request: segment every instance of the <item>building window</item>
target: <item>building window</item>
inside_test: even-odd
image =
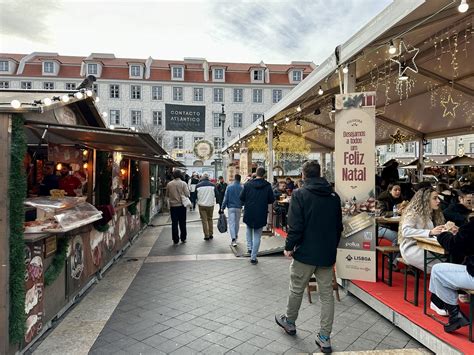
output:
[[[0,89],[8,89],[10,86],[10,82],[8,81],[0,81]]]
[[[99,93],[98,90],[98,84],[96,83],[94,83],[92,89],[93,92],[97,97]]]
[[[252,117],[252,121],[254,122],[262,118],[263,116],[263,114],[259,113],[253,113]]]
[[[298,82],[302,80],[302,71],[296,70],[295,69],[292,73],[292,78],[293,82]]]
[[[43,72],[46,73],[50,74],[54,73],[54,62],[43,62]]]
[[[66,83],[65,85],[65,89],[68,90],[75,90],[76,88],[76,83]]]
[[[275,103],[279,102],[282,98],[282,90],[278,89],[274,89],[272,93],[273,103]]]
[[[131,125],[136,126],[141,125],[142,113],[141,111],[137,110],[132,110],[131,113]]]
[[[9,61],[2,61],[4,60],[0,61],[0,71],[3,72],[9,72]]]
[[[183,79],[183,68],[181,67],[173,67],[172,70],[172,78],[175,79]]]
[[[387,152],[395,152],[395,145],[393,144],[391,144],[387,146]]]
[[[214,137],[214,145],[215,149],[221,149],[222,147],[222,138],[220,137]]]
[[[404,149],[405,153],[414,153],[414,143],[412,142],[408,142],[410,143],[405,143],[404,145]]]
[[[253,102],[256,103],[263,103],[263,90],[261,89],[253,89]]]
[[[474,153],[474,142],[471,142],[470,145],[470,153]]]
[[[48,90],[54,90],[54,82],[43,82],[43,89]]]
[[[21,89],[28,90],[32,89],[32,82],[30,81],[22,81],[21,84]]]
[[[113,84],[109,85],[110,98],[120,98],[120,86],[117,84]]]
[[[193,139],[194,144],[196,142],[204,139],[204,137],[202,136],[194,136]]]
[[[139,85],[131,85],[131,99],[141,100],[141,86]]]
[[[220,127],[220,113],[216,112],[214,112],[213,115],[213,127],[216,128]]]
[[[214,102],[224,102],[224,89],[222,88],[214,88],[213,91],[213,98]]]
[[[243,114],[241,113],[234,113],[233,116],[233,126],[236,128],[241,128],[243,123]]]
[[[173,149],[183,149],[184,145],[184,138],[181,136],[176,136],[174,137],[173,138]]]
[[[424,147],[424,152],[427,153],[432,153],[432,141],[430,140],[428,141],[427,142]]]
[[[215,69],[213,70],[214,76],[214,80],[223,80],[224,78],[224,69]]]
[[[87,65],[87,69],[88,75],[97,75],[98,71],[98,65],[94,63],[90,63]]]
[[[132,77],[141,77],[141,66],[137,65],[131,65],[130,72]]]
[[[243,101],[243,89],[239,88],[235,88],[233,92],[233,99],[235,103],[242,103]]]
[[[162,111],[153,111],[152,115],[153,123],[154,126],[162,126],[163,124],[163,118]]]
[[[203,101],[203,88],[193,88],[193,100],[196,101]]]
[[[173,87],[173,100],[176,101],[183,101],[183,87]]]
[[[152,100],[163,100],[163,90],[162,86],[152,86]]]
[[[110,110],[110,124],[113,125],[120,125],[120,110],[117,110],[113,109],[115,110]]]
[[[254,70],[253,73],[253,80],[256,81],[263,81],[263,72],[265,71],[261,70]]]

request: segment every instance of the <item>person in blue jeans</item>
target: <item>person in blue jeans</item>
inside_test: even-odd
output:
[[[240,200],[240,194],[242,190],[241,179],[241,175],[237,174],[234,177],[234,182],[226,188],[222,204],[221,213],[226,208],[228,208],[228,220],[229,232],[231,239],[231,245],[236,248],[237,244],[236,241],[237,241],[239,229],[241,213],[242,204]]]
[[[244,215],[243,220],[247,227],[246,238],[247,236],[247,245],[250,256],[250,260],[251,264],[256,265],[258,262],[257,257],[263,228],[266,224],[271,229],[271,217],[272,205],[274,201],[274,197],[271,184],[264,179],[265,174],[265,170],[262,166],[256,169],[256,178],[249,181],[245,184],[240,195],[240,199],[244,207]]]

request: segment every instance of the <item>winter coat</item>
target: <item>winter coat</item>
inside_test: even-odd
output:
[[[474,277],[474,219],[472,219],[467,223],[460,227],[458,233],[455,235],[449,232],[444,232],[437,236],[437,240],[448,253],[452,255],[453,261],[455,263],[463,263],[467,266],[467,270],[470,275]]]
[[[334,192],[332,186],[323,178],[307,178],[303,187],[294,191],[291,197],[288,216],[288,225],[289,229],[285,245],[285,250],[294,251],[293,258],[298,261],[308,265],[328,267],[334,265],[336,259],[337,249],[343,229],[341,203],[339,196]]]
[[[393,216],[393,207],[403,202],[403,198],[402,197],[396,198],[393,197],[390,192],[386,191],[383,191],[379,196],[377,200],[378,200],[380,207],[381,212],[381,216],[385,216],[389,217]],[[391,230],[398,231],[398,226],[393,224],[387,224],[382,227],[387,228]]]
[[[457,204],[452,204],[447,207],[447,208],[443,210],[444,218],[445,216],[446,221],[450,221],[454,222],[457,226],[461,226],[467,223],[468,221],[469,214],[473,212],[470,209],[459,203],[455,203]]]
[[[268,208],[268,204],[272,204],[274,201],[273,191],[269,182],[262,178],[257,178],[246,182],[240,195],[240,199],[244,207],[244,215],[243,220],[246,225],[251,228],[256,229],[264,227],[267,223]]]
[[[424,221],[418,216],[404,216],[402,218],[401,225],[399,229],[399,236],[400,252],[403,258],[411,265],[421,270],[424,268],[424,250],[417,246],[416,240],[412,237],[421,237],[428,238],[430,232],[434,227],[432,220]],[[434,262],[429,265],[434,265]]]
[[[208,179],[204,179],[196,186],[197,196],[197,202],[199,206],[210,207],[215,205],[216,192],[215,185],[211,183]]]
[[[225,183],[217,183],[216,186],[216,200],[218,204],[222,204],[222,203],[224,199],[225,192],[228,186],[227,183],[223,182]]]
[[[229,208],[241,208],[242,204],[240,200],[240,192],[241,194],[243,188],[240,182],[235,181],[234,183],[228,186],[226,190],[224,195],[224,199],[222,205],[222,209]]]

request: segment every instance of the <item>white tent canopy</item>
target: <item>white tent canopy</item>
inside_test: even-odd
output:
[[[283,132],[304,137],[311,146],[311,151],[330,151],[334,149],[334,116],[331,112],[333,95],[341,92],[341,83],[344,75],[355,74],[357,92],[376,91],[376,144],[392,143],[391,136],[398,130],[409,141],[473,133],[474,120],[474,53],[472,36],[473,8],[464,13],[457,12],[458,1],[443,0],[411,1],[395,1],[344,44],[286,96],[265,113],[265,121],[276,122]],[[238,148],[242,141],[257,133],[257,126],[262,122],[255,122],[230,142],[223,150]],[[409,63],[411,68],[417,67],[418,73],[407,70],[410,80],[398,81],[399,65],[390,58]],[[388,53],[389,44],[392,39],[397,47],[401,44],[403,58]],[[343,74],[341,68],[349,64],[349,74]],[[320,87],[324,90],[323,96],[317,93]],[[420,49],[415,58],[413,48]],[[404,51],[404,43],[410,52]]]

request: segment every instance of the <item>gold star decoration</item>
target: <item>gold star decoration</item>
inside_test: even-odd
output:
[[[407,136],[402,133],[401,132],[398,128],[395,134],[391,134],[390,136],[392,139],[392,144],[398,144],[396,143],[402,144],[406,141],[407,137]]]
[[[405,74],[406,70],[410,70],[415,73],[418,73],[418,69],[415,62],[415,59],[419,52],[419,48],[411,47],[413,48],[409,50],[403,40],[401,40],[399,46],[399,54],[397,59],[391,58],[390,60],[398,64],[399,68],[399,77]],[[411,54],[414,53],[410,60],[408,62],[404,59],[406,54]],[[402,52],[402,45],[404,50]]]
[[[452,94],[449,94],[447,100],[441,100],[441,104],[444,108],[443,118],[449,116],[450,114],[452,118],[455,118],[456,117],[456,113],[455,111],[459,105],[459,103],[454,101],[451,95]]]

